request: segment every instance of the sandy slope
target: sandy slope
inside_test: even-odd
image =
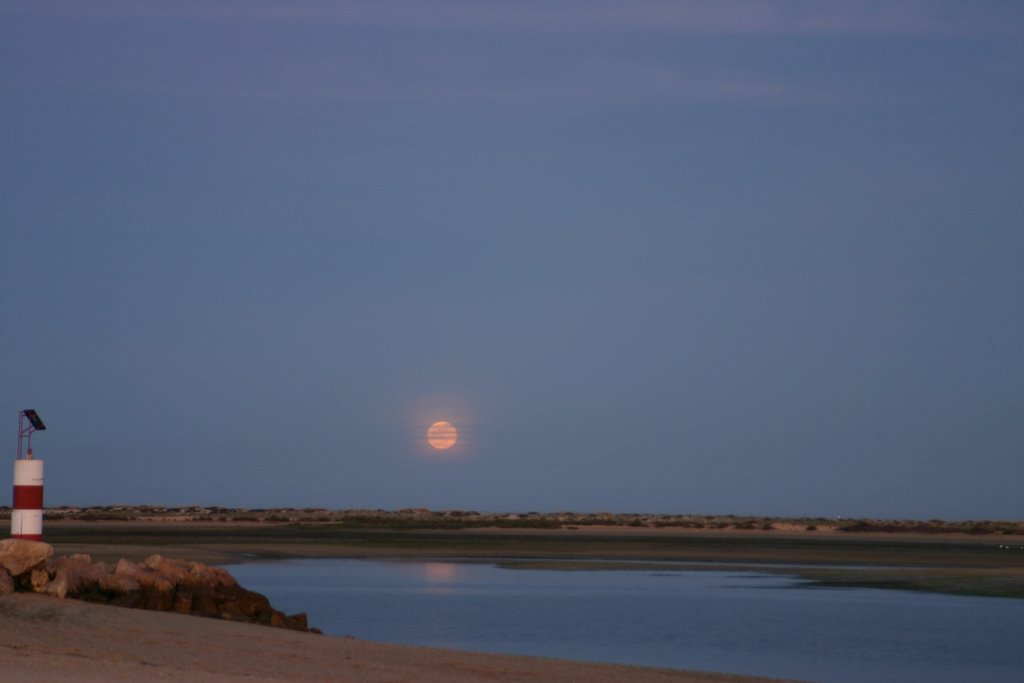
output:
[[[182,615],[116,608],[29,594],[17,594],[0,598],[0,679],[6,682],[137,681],[160,679],[198,681],[277,681],[281,680],[346,681],[357,683],[443,682],[461,683],[526,681],[600,683],[625,682],[648,683],[714,683],[768,681],[758,678],[559,661],[524,657],[487,655],[375,643],[348,638],[330,637]]]

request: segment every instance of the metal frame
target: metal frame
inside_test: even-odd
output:
[[[37,429],[31,422],[25,427],[28,409],[19,412],[18,444],[17,455],[18,460],[26,459],[31,460],[33,456],[31,445],[31,436],[33,432],[41,429],[45,430],[45,425]],[[27,450],[23,459],[23,442],[26,442]],[[41,419],[40,424],[42,425]]]

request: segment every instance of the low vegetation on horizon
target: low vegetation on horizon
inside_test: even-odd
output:
[[[368,509],[333,510],[321,508],[234,508],[211,506],[108,505],[83,507],[64,506],[46,509],[47,520],[99,521],[117,521],[261,523],[313,525],[334,524],[353,528],[408,529],[462,529],[485,528],[530,529],[577,529],[583,527],[606,526],[633,528],[665,528],[714,530],[817,531],[946,534],[951,533],[1016,535],[1024,534],[1024,521],[986,520],[949,521],[937,519],[926,520],[847,519],[839,518],[794,518],[724,515],[539,512],[513,513],[482,513],[477,511],[449,510],[433,511],[421,508],[396,510]],[[0,519],[10,519],[10,507],[0,507]]]

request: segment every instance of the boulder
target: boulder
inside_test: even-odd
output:
[[[161,573],[177,584],[187,587],[192,590],[206,591],[227,588],[237,587],[237,581],[226,570],[196,562],[189,562],[164,558],[159,555],[151,555],[144,560],[143,565],[148,568]]]
[[[117,606],[133,608],[142,608],[144,597],[139,583],[134,577],[122,575],[112,572],[102,577],[98,583],[98,594],[111,604]]]
[[[245,591],[227,571],[201,563],[170,559],[157,555],[151,555],[144,560],[142,566],[120,567],[121,572],[132,572],[136,575],[152,572],[165,577],[176,586],[170,609],[177,612],[247,621],[258,621],[262,613],[267,612],[265,620],[269,619],[269,604],[263,596]]]
[[[143,598],[142,605],[144,609],[163,611],[169,611],[173,604],[175,585],[159,572],[147,571],[138,574],[135,578],[140,586]]]
[[[120,575],[116,573],[112,573],[102,578],[99,583],[99,589],[112,597],[120,595],[125,595],[135,593],[141,593],[141,587],[137,580],[130,576]]]
[[[219,607],[220,601],[220,597],[211,592],[200,592],[192,594],[191,609],[191,613],[202,616],[216,617],[220,618],[220,611]]]
[[[188,576],[187,562],[166,559],[156,553],[146,558],[142,563],[144,567],[160,573],[176,584],[182,583]]]
[[[60,557],[48,564],[49,571],[54,575],[62,570],[81,576],[83,580],[94,580],[98,582],[100,578],[113,573],[113,568],[103,562],[93,563],[88,555],[78,554]]]
[[[32,591],[38,593],[43,592],[45,588],[50,581],[50,574],[44,569],[32,569],[30,577]]]
[[[59,572],[46,586],[44,590],[46,594],[54,596],[64,600],[68,592],[68,580],[66,572]]]
[[[13,577],[17,577],[44,564],[53,554],[53,547],[49,544],[41,542],[18,539],[5,539],[0,541],[0,568],[4,569]]]
[[[205,585],[209,584],[224,589],[230,589],[239,587],[237,580],[228,572],[222,568],[210,566],[200,563],[191,563],[192,567],[190,568],[191,580],[193,584]]]
[[[114,571],[115,575],[121,576],[134,577],[142,568],[142,566],[123,558],[118,561]]]
[[[63,597],[67,595],[92,601],[105,602],[106,598],[100,585],[103,580],[112,574],[112,568],[104,562],[92,563],[88,555],[78,554],[59,558],[48,565],[53,576],[54,594]]]
[[[164,611],[170,611],[173,605],[176,585],[164,574],[145,565],[137,564],[121,558],[113,573],[118,576],[134,579],[138,584],[142,593],[141,607],[145,609]]]
[[[192,612],[193,595],[191,591],[183,586],[179,585],[175,591],[172,604],[172,611],[183,614],[188,614]]]
[[[307,613],[297,613],[286,617],[285,618],[285,627],[294,630],[305,631],[309,631]]]
[[[271,607],[268,599],[261,594],[241,588],[234,588],[223,595],[223,600],[219,605],[219,610],[223,618],[241,621],[251,621],[269,624],[274,611]]]

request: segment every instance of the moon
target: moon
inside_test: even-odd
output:
[[[427,431],[427,440],[431,447],[438,450],[446,450],[454,446],[457,441],[458,433],[454,425],[446,421],[439,421],[432,424]]]

